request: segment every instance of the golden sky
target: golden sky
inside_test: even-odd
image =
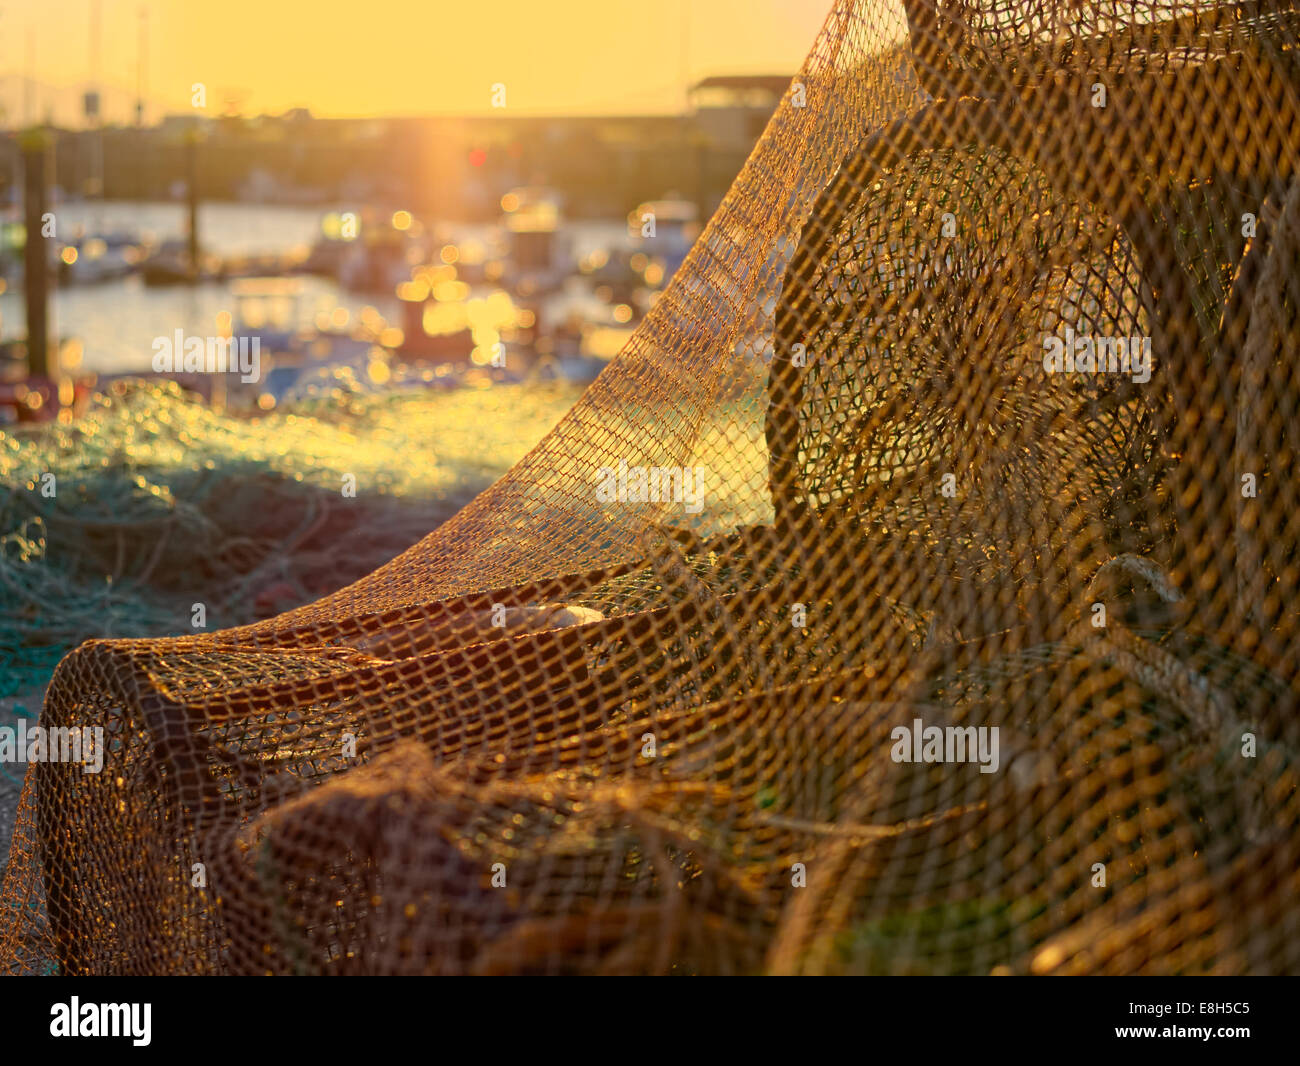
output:
[[[726,73],[795,73],[832,5],[829,0],[440,0],[101,0],[101,83],[134,93],[140,8],[148,9],[147,97],[156,104],[149,115],[188,108],[192,83],[206,84],[208,113],[220,113],[233,98],[244,112],[275,112],[302,105],[321,115],[490,114],[492,85],[505,84],[507,111],[516,114],[654,113],[680,111],[685,80]],[[0,48],[0,68],[11,74],[26,70],[29,34],[34,46],[34,79],[55,86],[79,85],[91,79],[91,13],[96,0],[27,0],[0,15],[6,45]],[[108,113],[108,121],[128,118]]]

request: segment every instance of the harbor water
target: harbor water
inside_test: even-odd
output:
[[[50,312],[53,336],[79,339],[84,351],[81,370],[105,375],[149,371],[154,338],[180,331],[201,337],[214,332],[219,315],[237,312],[229,282],[149,287],[137,273],[97,283],[55,287]],[[346,206],[285,206],[242,203],[204,203],[199,213],[199,241],[204,252],[218,257],[280,255],[306,250],[322,236],[321,219],[331,210],[348,210]],[[184,239],[186,219],[184,203],[105,202],[71,202],[56,207],[57,236],[64,241],[79,233],[94,234],[124,233],[158,242]],[[300,293],[282,308],[282,328],[311,328],[324,312],[338,320],[340,307],[348,313],[346,320],[355,321],[365,307],[374,308],[389,324],[400,325],[401,308],[395,292],[352,292],[329,277],[302,275]],[[625,245],[625,225],[620,221],[566,222],[564,231],[575,259],[598,249]],[[21,285],[10,285],[0,296],[0,340],[13,340],[26,334]],[[450,224],[443,228],[451,240],[487,240],[491,226]]]

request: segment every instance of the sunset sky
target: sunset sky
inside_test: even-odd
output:
[[[508,110],[520,114],[657,113],[681,110],[684,82],[717,73],[795,73],[832,5],[829,0],[495,0],[101,0],[101,84],[106,85],[106,119],[125,122],[135,93],[140,9],[148,9],[147,95],[151,120],[162,111],[188,110],[192,83],[206,83],[209,113],[219,113],[234,99],[243,112],[276,112],[303,105],[320,115],[474,114],[490,112],[491,85],[504,82]],[[79,87],[91,80],[91,13],[96,0],[33,0],[0,6],[0,66],[8,86],[31,69],[35,81],[56,91]]]

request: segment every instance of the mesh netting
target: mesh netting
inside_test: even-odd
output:
[[[104,771],[40,761],[28,770],[4,888],[0,959],[13,972],[220,973],[1278,972],[1300,970],[1299,510],[1296,483],[1300,262],[1298,5],[1084,0],[841,0],[721,209],[628,347],[538,447],[436,533],[346,590],[263,623],[199,637],[89,642],[62,660],[48,691],[42,725],[103,727]]]

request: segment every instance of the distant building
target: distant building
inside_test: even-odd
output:
[[[708,141],[711,148],[728,151],[748,151],[758,139],[791,83],[791,77],[783,75],[763,75],[759,76],[715,76],[706,78],[691,87],[689,97],[695,127]]]
[[[691,108],[685,115],[428,117],[343,119],[317,118],[301,107],[276,115],[214,117],[194,112],[166,116],[152,127],[108,126],[101,131],[58,130],[56,153],[58,181],[66,188],[82,188],[102,143],[104,195],[112,199],[166,199],[187,174],[186,143],[196,132],[200,196],[205,200],[249,200],[284,203],[363,202],[427,213],[440,218],[490,220],[499,216],[501,195],[523,184],[544,184],[563,193],[567,217],[619,219],[639,203],[675,195],[695,203],[702,221],[716,208],[790,84],[789,77],[706,77],[691,89]],[[0,139],[0,164],[16,153]],[[0,166],[0,196],[6,192],[8,168]]]
[[[696,160],[695,196],[703,217],[708,217],[717,207],[730,184],[743,165],[790,85],[792,78],[784,75],[757,75],[753,76],[713,76],[696,83],[689,91],[690,115]]]

